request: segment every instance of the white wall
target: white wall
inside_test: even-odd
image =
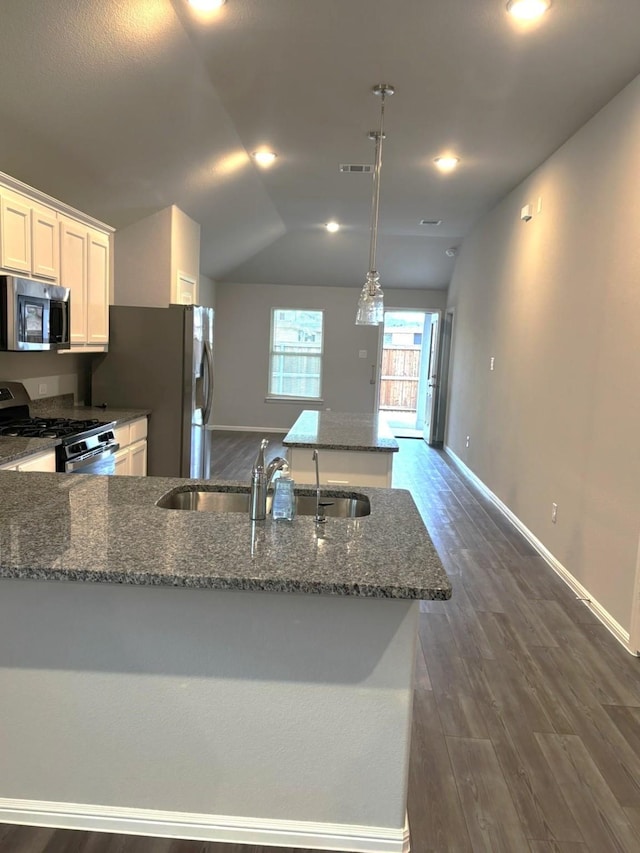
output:
[[[127,808],[135,809],[144,834],[168,834],[156,822],[182,821],[198,818],[199,838],[225,839],[225,834],[206,834],[222,825],[238,829],[234,842],[278,843],[277,828],[308,834],[309,847],[325,849],[316,837],[332,831],[339,837],[348,826],[379,842],[352,849],[400,850],[400,844],[383,843],[380,836],[402,837],[405,818],[413,679],[418,609],[417,602],[333,595],[268,594],[260,592],[3,579],[0,583],[0,819],[22,799],[29,819],[41,808],[70,828],[122,830]],[[70,513],[58,523],[90,526],[93,543],[100,539],[100,520],[94,484],[83,493],[82,483],[69,491]]]
[[[640,82],[637,78],[483,220],[463,243],[450,288],[449,305],[455,308],[453,363],[447,444],[611,615],[627,631],[629,626],[640,522],[640,394],[638,388],[640,366]],[[521,206],[530,202],[536,211],[539,197],[543,208],[528,224],[519,219]],[[559,504],[557,524],[551,524],[551,502]],[[495,356],[495,371],[489,371],[490,358]]]
[[[323,407],[342,412],[370,412],[374,411],[375,387],[370,384],[372,366],[377,361],[378,327],[357,327],[354,323],[359,288],[313,287],[279,285],[218,283],[216,287],[215,357],[216,363],[216,379],[214,405],[214,423],[219,426],[245,427],[288,430],[304,408],[315,408],[310,403],[265,403],[267,390],[271,308],[284,308],[324,310],[325,333],[323,367]],[[444,307],[447,294],[443,291],[415,290],[388,290],[385,297],[388,307],[435,309]],[[367,350],[367,359],[359,358],[359,350]]]
[[[198,304],[215,308],[216,282],[212,279],[202,274],[200,274],[198,286]]]
[[[0,380],[12,380],[23,381],[31,398],[55,396],[62,394],[73,393],[76,402],[83,402],[89,399],[90,379],[90,367],[92,356],[88,354],[39,352],[0,352]],[[46,386],[44,393],[40,393],[39,389],[42,385]]]

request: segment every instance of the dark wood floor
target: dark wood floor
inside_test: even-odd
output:
[[[404,439],[394,466],[394,486],[410,489],[455,587],[451,602],[422,602],[409,794],[409,812],[413,853],[497,853],[638,853],[640,849],[640,661],[627,653],[544,563],[508,522],[459,475],[443,453],[428,448],[421,440]],[[281,849],[142,838],[17,827],[0,827],[0,853],[295,853]],[[215,437],[220,453],[215,475],[246,479],[259,440],[256,434],[223,433]],[[270,452],[281,452],[276,435]]]

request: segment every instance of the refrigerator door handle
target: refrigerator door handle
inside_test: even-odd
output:
[[[208,425],[211,416],[213,400],[213,358],[209,342],[205,340],[203,351],[203,373],[205,384],[205,402],[203,414],[203,424]]]

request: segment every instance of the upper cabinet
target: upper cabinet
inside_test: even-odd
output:
[[[56,212],[48,208],[38,205],[33,205],[31,213],[32,273],[33,277],[47,279],[58,284],[60,276],[60,236],[58,216]]]
[[[31,251],[32,239],[31,217],[32,209],[27,200],[10,192],[0,189],[0,235],[1,265],[5,269],[30,275],[32,271],[31,267],[32,261]]]
[[[110,267],[109,260],[110,256],[109,237],[104,234],[65,216],[60,216],[61,234],[61,283],[71,289],[71,347],[90,345],[99,347],[108,344],[108,318]]]
[[[171,304],[198,304],[198,284],[200,269],[200,225],[173,204],[115,233],[115,304],[152,307],[165,307]]]
[[[74,351],[105,351],[108,344],[108,311],[112,286],[111,258],[113,229],[106,225],[0,172],[0,274],[15,274],[62,285],[71,289],[71,346]]]

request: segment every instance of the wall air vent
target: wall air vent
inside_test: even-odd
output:
[[[340,173],[369,173],[373,171],[373,165],[369,164],[340,164],[339,169]]]
[[[421,221],[420,219],[420,224],[424,226],[438,226],[442,224],[442,220],[432,219],[422,219]]]

